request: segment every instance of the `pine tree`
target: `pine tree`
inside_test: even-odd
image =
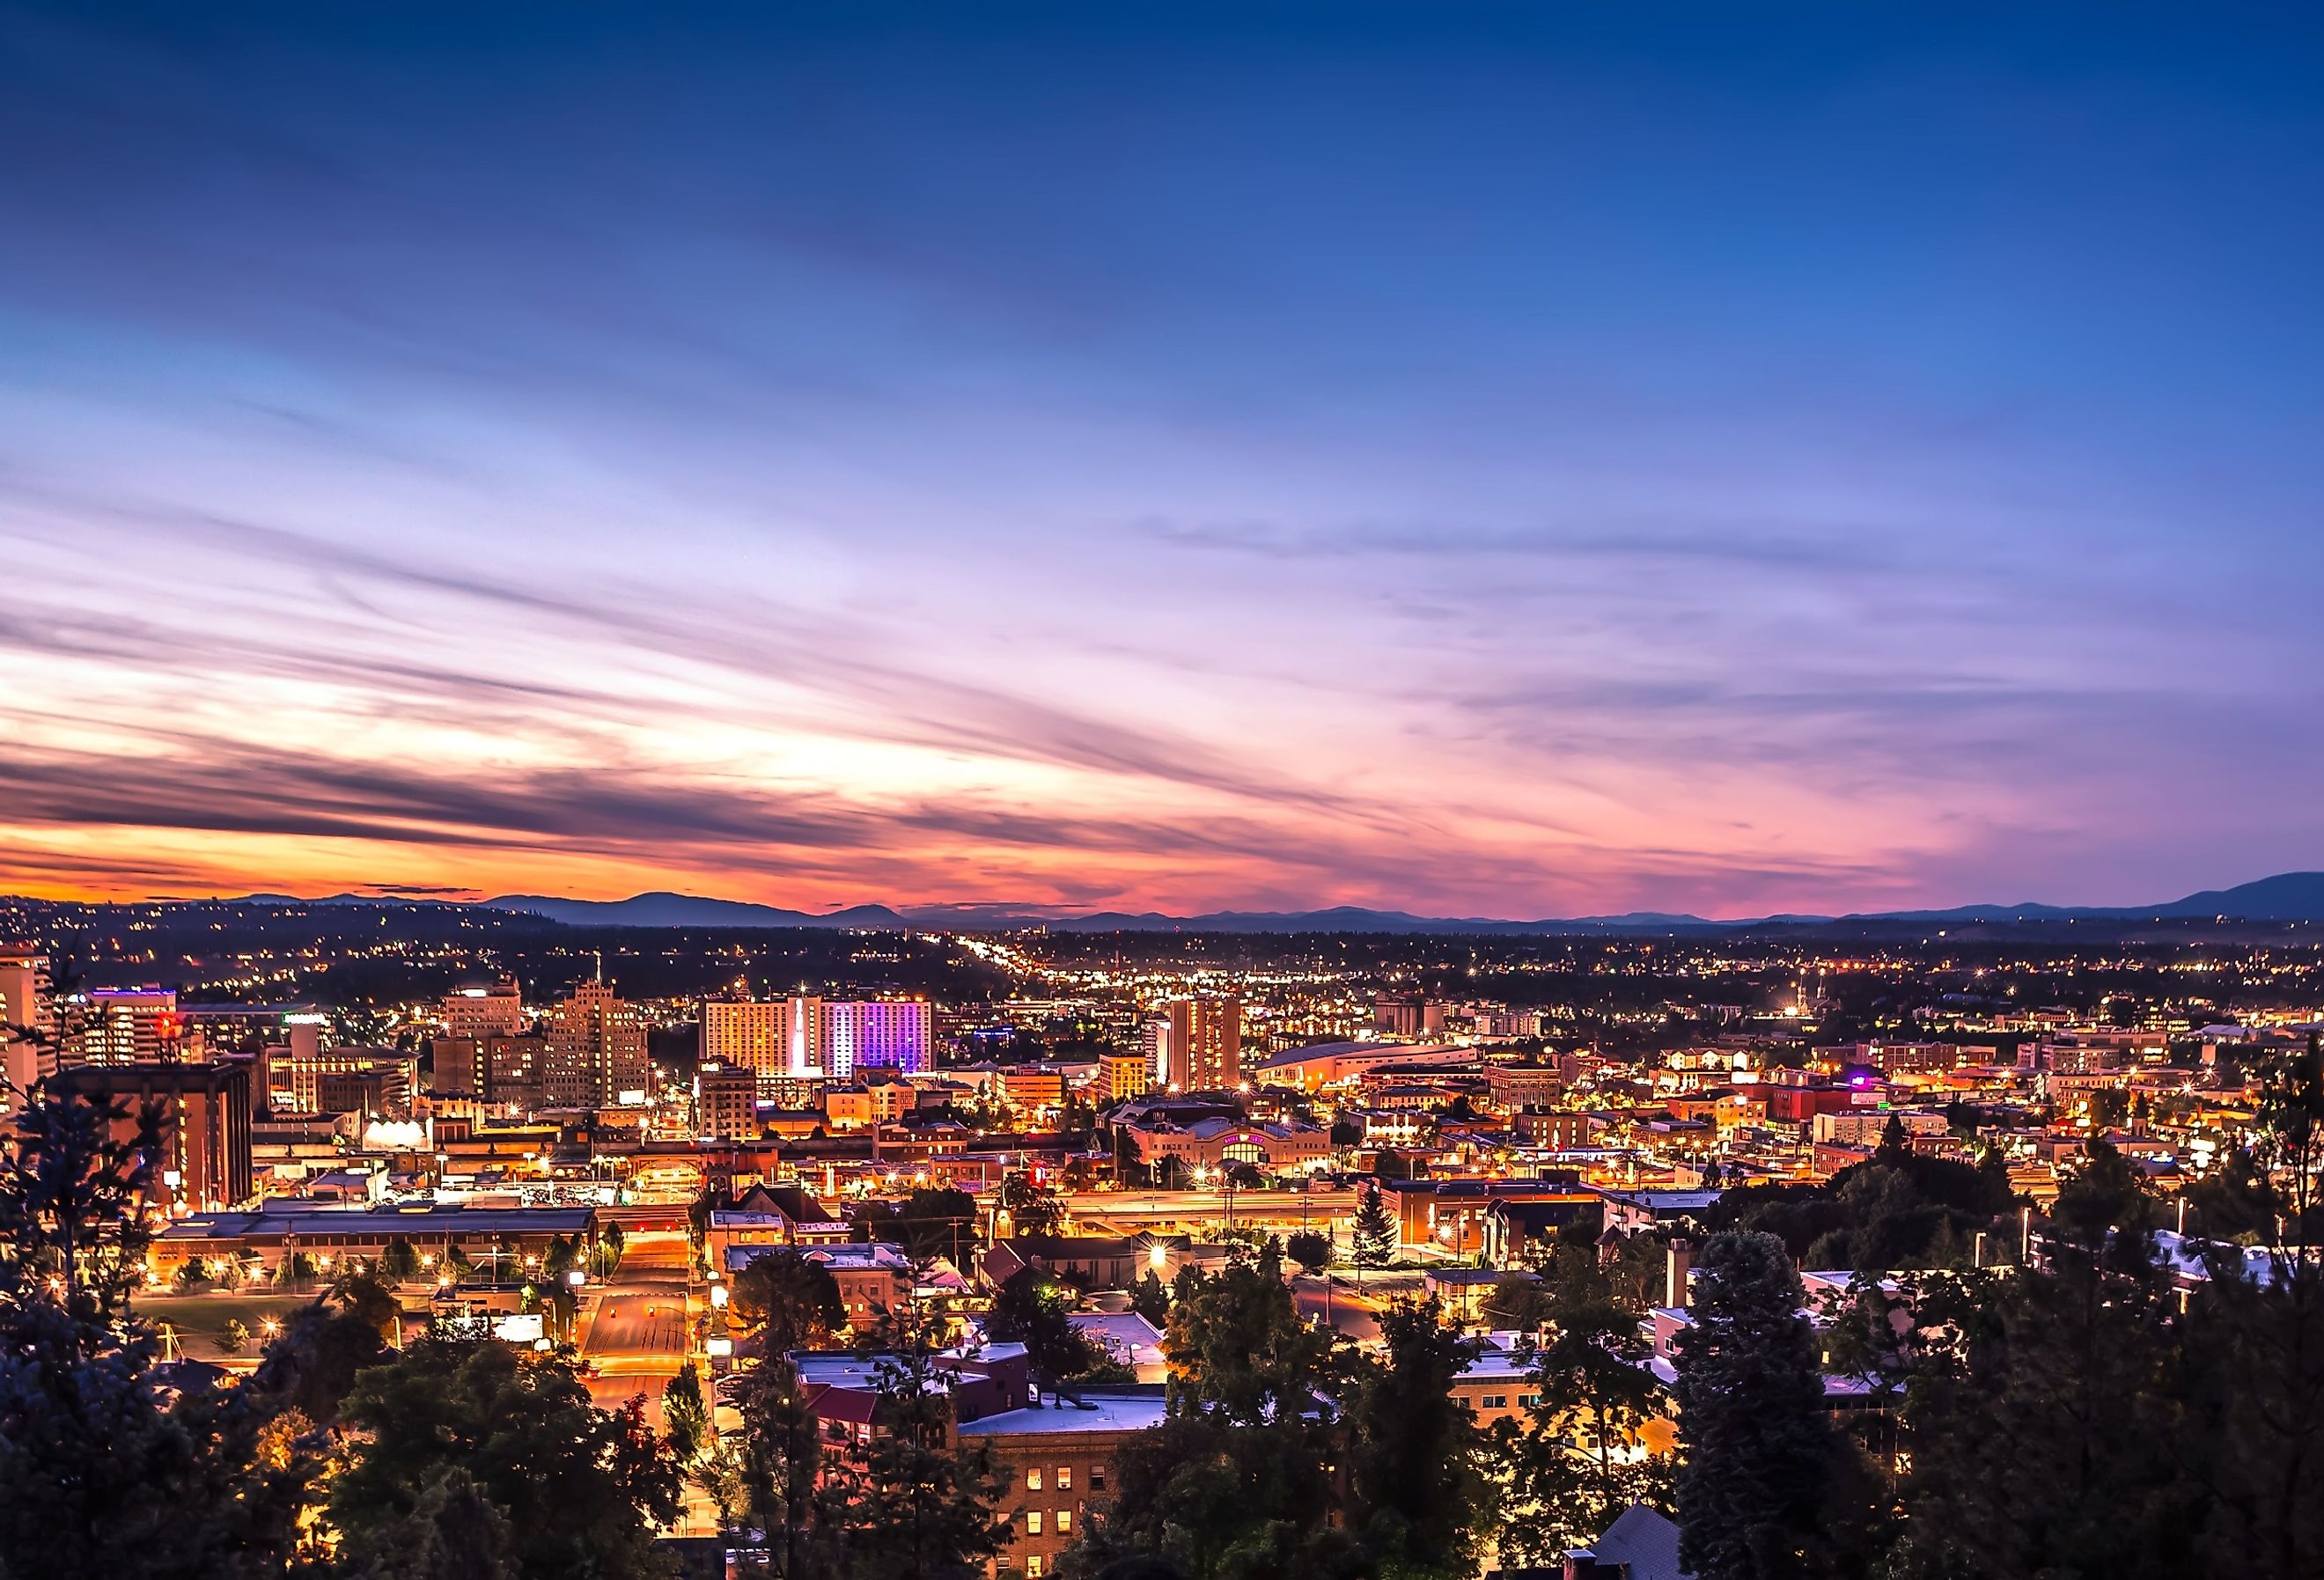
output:
[[[1462,1372],[1482,1347],[1446,1324],[1437,1299],[1395,1300],[1379,1317],[1381,1349],[1358,1364],[1344,1410],[1354,1508],[1361,1512],[1360,1541],[1370,1557],[1388,1572],[1401,1575],[1469,1575],[1475,1571],[1487,1495],[1484,1439],[1453,1390]]]
[[[1637,1314],[1617,1302],[1601,1277],[1598,1287],[1562,1299],[1540,1295],[1551,1337],[1536,1354],[1532,1374],[1536,1401],[1524,1426],[1507,1420],[1496,1425],[1494,1446],[1499,1475],[1508,1491],[1499,1546],[1502,1560],[1550,1566],[1567,1548],[1585,1545],[1633,1502],[1669,1507],[1668,1462],[1635,1456],[1632,1452],[1644,1428],[1661,1412],[1655,1380],[1644,1365],[1649,1353]]]
[[[1149,1268],[1139,1279],[1131,1292],[1131,1309],[1159,1329],[1166,1326],[1169,1319],[1170,1301],[1169,1293],[1156,1271]]]
[[[695,1461],[711,1442],[711,1419],[698,1374],[690,1363],[682,1364],[663,1389],[663,1416],[673,1453],[682,1465]]]
[[[954,1446],[951,1389],[933,1344],[933,1323],[915,1307],[895,1313],[881,1333],[887,1347],[875,1364],[877,1394],[872,1442],[834,1480],[828,1519],[840,1575],[853,1580],[967,1580],[982,1575],[1009,1539],[1009,1526],[993,1512],[1002,1489],[987,1445]]]
[[[747,1525],[762,1534],[771,1573],[782,1580],[813,1580],[827,1572],[823,1555],[826,1509],[817,1492],[823,1460],[817,1423],[794,1366],[777,1354],[740,1375],[734,1389],[734,1404],[742,1420],[741,1445],[732,1469],[734,1485],[728,1492]]]
[[[1676,1485],[1683,1565],[1701,1580],[1794,1580],[1820,1567],[1819,1529],[1836,1446],[1825,1418],[1814,1332],[1802,1313],[1802,1284],[1779,1240],[1763,1234],[1726,1233],[1708,1239],[1697,1264],[1692,1323],[1678,1337],[1677,1399],[1683,1461]]]
[[[1360,1270],[1360,1289],[1362,1270],[1387,1266],[1397,1243],[1397,1229],[1376,1182],[1365,1186],[1351,1224],[1351,1259]]]

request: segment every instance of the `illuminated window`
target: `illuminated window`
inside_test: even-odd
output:
[[[1027,1474],[1026,1483],[1027,1490],[1037,1492],[1042,1490],[1042,1472],[1038,1467],[1029,1468]]]
[[[1028,1577],[1038,1577],[1044,1574],[1043,1559],[1038,1556],[1028,1556],[1026,1573]]]
[[[1072,1487],[1072,1471],[1069,1465],[1060,1465],[1057,1470],[1056,1484],[1058,1491],[1070,1491]]]
[[[1061,1510],[1056,1515],[1056,1529],[1059,1535],[1068,1534],[1072,1528],[1072,1511]]]
[[[1042,1513],[1038,1511],[1028,1511],[1026,1516],[1026,1531],[1028,1536],[1037,1536],[1042,1534]]]

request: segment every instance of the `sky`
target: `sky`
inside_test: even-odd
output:
[[[617,896],[662,887],[816,909],[867,901],[1202,910],[1357,904],[1513,919],[1663,910],[1728,916],[2026,900],[2129,905],[2324,863],[2324,35],[2294,8],[1688,5],[456,6],[10,7],[0,0],[0,891],[114,896],[358,890]]]

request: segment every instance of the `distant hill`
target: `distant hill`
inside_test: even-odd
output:
[[[656,891],[619,901],[583,901],[545,896],[510,895],[482,901],[485,908],[530,913],[573,926],[899,929],[908,924],[899,913],[883,905],[862,905],[822,915],[755,903]]]
[[[1716,919],[1682,913],[1645,912],[1534,920],[1425,917],[1404,911],[1347,907],[1291,911],[1225,910],[1182,916],[1156,912],[1048,913],[1036,907],[970,903],[899,908],[869,903],[821,913],[660,891],[616,901],[587,901],[534,895],[507,895],[481,902],[487,909],[529,913],[572,926],[899,929],[915,928],[999,931],[1038,926],[1063,932],[1166,931],[1244,933],[1480,933],[1537,935],[1732,930],[1740,928],[1886,922],[1949,924],[2106,920],[2324,921],[2324,872],[2288,873],[2148,906],[2101,908],[2026,902],[1826,916],[1794,914]],[[248,903],[322,905],[400,905],[452,903],[420,898],[342,894],[316,900],[260,893],[246,898]]]
[[[2324,871],[2278,874],[2225,890],[2199,892],[2158,910],[2153,914],[2174,917],[2223,917],[2250,920],[2324,920]]]

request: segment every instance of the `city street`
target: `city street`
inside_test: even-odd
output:
[[[641,1231],[631,1236],[621,1265],[610,1278],[601,1281],[583,1314],[582,1354],[592,1372],[589,1389],[600,1406],[613,1407],[642,1391],[647,1398],[649,1417],[659,1427],[661,1387],[678,1371],[687,1353],[689,1329],[687,1300],[688,1245],[683,1234]]]
[[[1328,1286],[1325,1280],[1296,1273],[1291,1279],[1295,1307],[1302,1323],[1312,1323],[1325,1318],[1342,1336],[1356,1342],[1374,1341],[1379,1337],[1374,1299],[1350,1287]]]

